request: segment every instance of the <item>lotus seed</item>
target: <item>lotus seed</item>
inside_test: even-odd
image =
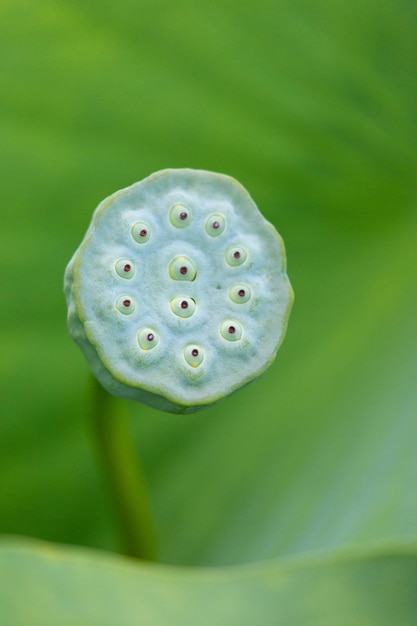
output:
[[[125,315],[129,315],[133,313],[135,311],[136,307],[135,303],[131,297],[125,296],[121,296],[117,299],[116,303],[116,307],[119,312]]]
[[[286,274],[284,245],[273,226],[265,220],[245,189],[235,180],[222,174],[186,169],[170,169],[155,173],[142,181],[116,193],[101,203],[94,214],[88,233],[68,265],[65,277],[65,290],[68,306],[68,323],[71,334],[83,351],[96,377],[110,393],[149,404],[161,410],[189,413],[210,405],[261,375],[272,362],[283,339],[292,302],[292,290]]]
[[[191,209],[180,203],[178,203],[173,205],[170,211],[169,216],[171,222],[174,226],[178,228],[182,228],[188,225],[191,221],[192,216]]]
[[[213,237],[216,237],[220,235],[224,232],[226,225],[225,219],[222,215],[218,214],[212,214],[206,221],[206,226],[205,226],[207,233]]]
[[[247,258],[247,254],[246,250],[242,247],[232,246],[227,249],[225,257],[226,257],[226,261],[229,265],[234,266],[240,266],[245,262]]]
[[[131,229],[131,233],[134,240],[138,243],[142,244],[147,242],[150,238],[151,234],[151,230],[149,225],[142,222],[136,222]]]
[[[233,285],[229,290],[229,297],[235,302],[240,304],[242,303],[246,303],[251,297],[252,292],[250,287],[246,285]]]
[[[179,256],[174,258],[171,262],[169,266],[169,274],[172,279],[177,280],[182,280],[193,281],[196,276],[196,269],[194,263],[188,258],[184,256]]]
[[[171,309],[173,313],[180,317],[185,318],[189,318],[194,314],[196,306],[194,299],[188,298],[177,297],[172,299],[170,303]]]
[[[237,321],[225,320],[221,326],[220,331],[223,338],[229,341],[237,341],[241,339],[242,335],[242,326]]]
[[[204,353],[203,348],[191,345],[193,346],[187,346],[184,350],[184,357],[186,361],[191,367],[196,368],[202,364],[204,360]]]
[[[143,350],[150,350],[154,348],[158,343],[158,337],[155,331],[152,329],[146,327],[139,330],[137,334],[137,340],[139,347]]]
[[[134,267],[133,266],[131,262],[124,259],[121,259],[116,262],[115,268],[118,275],[123,278],[129,279],[133,277],[135,273]]]

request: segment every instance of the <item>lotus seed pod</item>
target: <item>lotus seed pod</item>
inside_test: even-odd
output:
[[[247,192],[236,180],[222,174],[188,169],[172,169],[158,172],[104,200],[97,208],[85,237],[66,269],[65,284],[70,334],[85,354],[95,376],[111,394],[143,402],[162,410],[180,413],[190,413],[210,405],[261,375],[274,359],[285,332],[293,297],[287,276],[284,246],[274,227],[264,219]]]

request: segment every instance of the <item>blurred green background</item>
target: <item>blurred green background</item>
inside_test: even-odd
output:
[[[4,0],[0,1],[0,177],[1,183],[0,532],[117,550],[117,524],[97,460],[88,417],[88,367],[67,334],[62,283],[64,268],[83,236],[95,206],[109,194],[165,167],[191,167],[223,172],[238,178],[285,239],[289,274],[296,296],[287,336],[275,363],[262,379],[204,412],[184,418],[129,404],[130,421],[148,479],[162,562],[185,564],[231,564],[417,534],[417,415],[416,146],[414,65],[416,56],[415,1],[287,0],[176,2],[146,1]]]

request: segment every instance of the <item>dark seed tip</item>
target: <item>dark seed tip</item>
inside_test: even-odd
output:
[[[188,302],[184,300],[181,303],[181,308],[183,309],[187,309],[188,307]]]
[[[193,349],[191,353],[193,357],[197,357],[199,353],[198,349]]]
[[[181,274],[184,275],[187,273],[188,269],[186,266],[181,266],[179,271],[180,271]]]

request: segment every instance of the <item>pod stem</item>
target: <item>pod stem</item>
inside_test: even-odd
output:
[[[93,378],[92,401],[91,411],[95,437],[106,473],[121,528],[123,547],[123,552],[127,555],[143,560],[152,561],[156,560],[156,546],[155,533],[151,515],[145,479],[138,459],[134,449],[122,400],[111,395]]]

